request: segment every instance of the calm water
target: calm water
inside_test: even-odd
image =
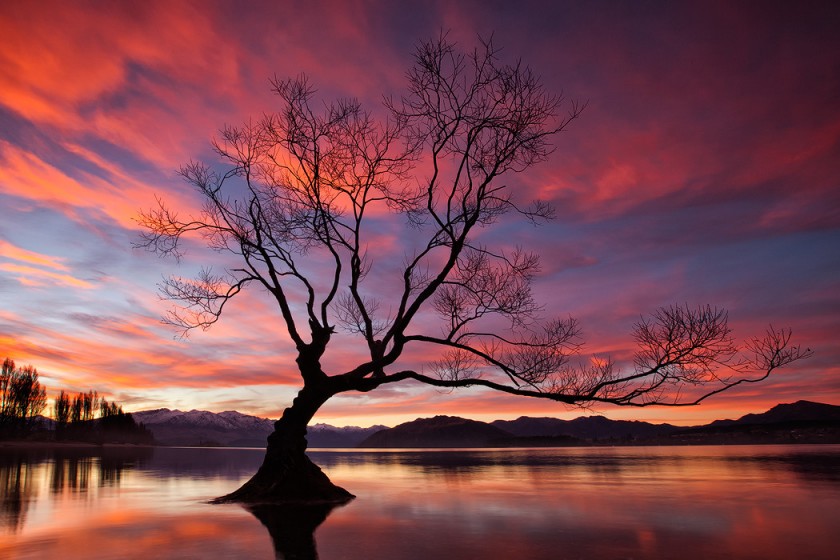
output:
[[[0,559],[239,558],[404,559],[586,559],[837,558],[840,541],[840,446],[711,446],[705,447],[589,448],[505,450],[387,451],[314,451],[310,454],[336,482],[359,496],[352,503],[334,510],[266,508],[251,511],[236,505],[209,505],[204,502],[238,487],[261,463],[262,449],[175,449],[33,452],[0,450]]]

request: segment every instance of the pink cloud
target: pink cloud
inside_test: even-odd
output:
[[[0,263],[0,269],[15,276],[18,281],[27,286],[32,287],[53,286],[56,284],[70,286],[76,288],[87,289],[91,289],[95,286],[90,282],[77,278],[71,275],[59,273],[30,266],[12,263]]]
[[[69,267],[62,262],[66,259],[59,257],[54,257],[31,251],[18,247],[7,241],[0,239],[0,254],[3,258],[41,267],[55,270],[61,272],[69,272]]]
[[[127,183],[119,190],[113,183],[83,172],[80,179],[74,178],[61,169],[41,159],[37,155],[0,140],[0,161],[3,167],[3,180],[0,184],[0,192],[52,208],[60,212],[65,212],[73,219],[84,221],[77,211],[86,208],[104,212],[116,222],[126,227],[134,227],[134,219],[137,215],[138,202],[145,199],[150,206],[154,200],[152,189],[124,175],[115,176],[116,180],[124,179]]]

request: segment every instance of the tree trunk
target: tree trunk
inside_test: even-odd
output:
[[[306,429],[308,423],[320,407],[331,396],[329,392],[304,386],[289,408],[284,411],[283,415],[275,424],[275,431],[269,436],[264,462],[256,474],[240,488],[232,493],[215,499],[213,503],[245,503],[250,504],[275,503],[340,504],[351,500],[355,497],[345,490],[333,484],[322,470],[309,459],[305,452],[307,446]]]

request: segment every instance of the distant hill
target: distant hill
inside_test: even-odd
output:
[[[489,423],[448,416],[438,416],[411,421],[376,433],[360,443],[360,447],[384,448],[427,447],[456,447],[569,446],[586,445],[596,442],[611,442],[622,443],[670,434],[679,428],[667,424],[659,425],[642,422],[614,421],[601,417],[583,417],[570,421],[544,417],[540,418],[521,417],[511,421],[499,420]]]
[[[710,423],[707,427],[717,427],[737,425],[747,425],[801,422],[840,422],[840,406],[801,400],[794,403],[777,405],[766,412],[758,414],[748,414],[736,420],[717,420]]]
[[[474,447],[489,446],[512,436],[509,432],[486,423],[457,417],[445,416],[436,416],[432,418],[419,419],[401,424],[393,428],[378,431],[361,442],[358,446],[369,448],[410,447],[426,448],[431,447]]]
[[[840,443],[840,406],[800,401],[795,403],[778,405],[765,413],[747,415],[737,420],[717,421],[705,426],[685,427],[636,421],[617,421],[598,416],[582,417],[573,420],[523,417],[509,421],[498,420],[489,424],[461,418],[445,416],[415,420],[377,433],[360,443],[360,447],[492,447],[531,446],[716,444],[739,443]]]
[[[680,428],[669,424],[655,424],[639,421],[615,421],[600,416],[578,417],[573,420],[564,420],[553,418],[540,417],[536,418],[524,417],[509,421],[497,420],[490,424],[505,430],[518,437],[568,437],[584,440],[628,440],[645,439],[667,435]]]
[[[704,426],[684,427],[635,421],[618,421],[599,416],[581,417],[571,420],[542,417],[521,417],[515,420],[499,420],[489,423],[449,416],[420,419],[391,428],[375,426],[369,428],[349,427],[340,428],[324,424],[308,426],[307,437],[310,448],[367,447],[378,448],[397,447],[496,447],[525,446],[718,444],[737,443],[840,443],[840,406],[804,401],[780,404],[763,413],[746,415],[736,420],[718,420]],[[134,419],[151,431],[159,444],[185,446],[264,447],[268,436],[273,430],[274,421],[230,411],[220,413],[159,409],[133,413]]]
[[[157,442],[162,445],[183,446],[265,447],[267,438],[274,428],[274,420],[247,415],[234,411],[218,413],[196,410],[188,411],[172,410],[165,408],[133,413],[134,418],[152,432]],[[384,428],[384,426],[375,426],[368,428],[348,427],[338,428],[324,424],[316,424],[307,428],[309,447],[354,447],[369,435]]]
[[[656,443],[702,444],[779,443],[840,443],[840,406],[831,405],[802,400],[794,403],[777,405],[764,413],[756,414],[748,414],[736,420],[718,420],[707,425],[682,429],[670,435],[664,440]]]

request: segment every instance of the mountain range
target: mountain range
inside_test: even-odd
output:
[[[307,437],[310,448],[361,447],[382,448],[427,447],[482,447],[650,444],[803,443],[840,443],[840,406],[804,401],[788,404],[780,404],[761,414],[748,414],[736,420],[718,420],[703,426],[683,427],[637,421],[617,421],[598,416],[581,417],[571,420],[543,417],[521,417],[515,420],[498,420],[488,423],[456,417],[446,416],[419,419],[390,428],[384,426],[360,427],[336,427],[325,424],[316,424],[308,427]],[[263,447],[267,437],[273,429],[273,421],[230,411],[220,413],[160,409],[133,413],[134,418],[151,431],[159,445],[197,446]]]
[[[274,420],[247,415],[234,411],[228,411],[217,413],[195,410],[185,411],[164,409],[136,412],[132,414],[136,421],[141,423],[153,433],[156,441],[161,445],[180,446],[264,447],[268,436],[274,429]],[[336,427],[325,424],[314,424],[307,427],[307,438],[309,447],[354,447],[371,434],[387,428],[381,425],[366,428],[354,427]]]

